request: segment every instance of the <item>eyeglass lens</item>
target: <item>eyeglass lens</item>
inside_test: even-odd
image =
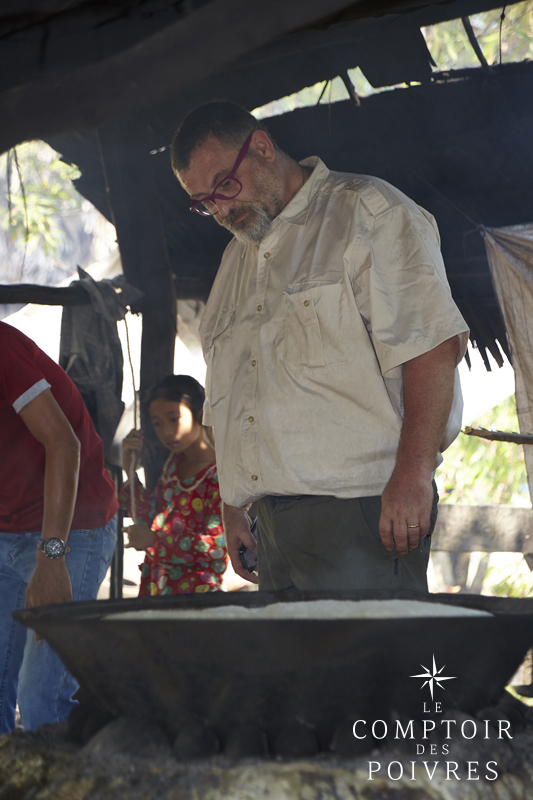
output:
[[[241,185],[238,181],[231,179],[227,179],[216,189],[215,198],[226,199],[232,199],[240,193],[241,189]],[[200,213],[212,215],[218,212],[216,201],[208,199],[198,204],[196,208]]]

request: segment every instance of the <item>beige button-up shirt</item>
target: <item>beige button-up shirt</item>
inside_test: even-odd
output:
[[[402,424],[402,365],[459,333],[465,352],[469,331],[451,296],[439,247],[439,235],[433,217],[392,186],[378,178],[330,171],[315,157],[301,163],[315,168],[306,183],[273,222],[270,232],[258,247],[232,240],[225,251],[200,327],[207,368],[204,424],[213,425],[222,500],[239,507],[267,495],[329,495],[346,498],[381,494],[392,472]],[[462,399],[457,374],[454,403],[442,449],[454,440],[461,427]]]

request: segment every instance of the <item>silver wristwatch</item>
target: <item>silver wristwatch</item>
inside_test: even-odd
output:
[[[71,547],[66,544],[63,540],[57,537],[52,537],[47,539],[40,539],[37,545],[37,549],[44,553],[48,558],[55,559],[60,558],[71,551]]]

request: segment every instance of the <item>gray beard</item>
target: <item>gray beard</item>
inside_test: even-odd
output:
[[[238,211],[229,215],[220,224],[227,228],[235,237],[238,241],[244,244],[252,244],[257,245],[263,240],[270,231],[273,219],[282,211],[281,203],[275,202],[273,211],[269,211],[267,204],[258,205],[252,204],[238,208]],[[250,217],[245,218],[239,225],[234,225],[232,218],[243,213],[243,211],[247,211],[251,212]]]
[[[253,206],[251,210],[253,209],[253,218],[249,224],[245,225],[241,228],[231,228],[232,232],[237,240],[244,244],[258,244],[264,239],[271,229],[272,219],[265,208]],[[248,218],[244,222],[248,222]]]

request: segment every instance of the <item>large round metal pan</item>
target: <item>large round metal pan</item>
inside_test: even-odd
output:
[[[238,724],[253,723],[274,737],[287,724],[296,721],[315,728],[324,746],[340,719],[390,719],[393,714],[421,719],[424,701],[431,708],[430,692],[422,679],[410,677],[432,669],[434,658],[441,675],[454,678],[435,688],[434,701],[441,701],[443,710],[457,708],[472,713],[497,701],[533,641],[533,601],[474,596],[422,595],[413,592],[368,591],[348,593],[219,593],[56,605],[15,612],[15,619],[41,633],[97,704],[115,715],[147,716],[162,723],[171,734],[190,718],[209,723],[224,737]],[[273,603],[326,599],[349,600],[398,598],[467,606],[490,611],[493,616],[373,619],[283,619],[269,620],[216,619],[150,620],[139,618],[109,622],[109,615],[125,611],[202,609],[221,606],[257,607]]]

